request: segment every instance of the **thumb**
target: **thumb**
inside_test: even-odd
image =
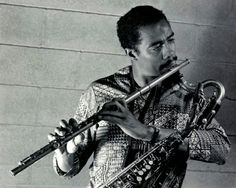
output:
[[[79,146],[78,145],[84,140],[84,136],[85,135],[81,134],[77,136],[68,142],[67,145],[66,150],[67,148],[68,153],[75,153],[78,149]]]
[[[74,142],[76,146],[77,145],[84,141],[85,136],[83,135],[85,134],[80,134],[74,138]]]
[[[123,107],[127,108],[127,104],[124,99],[120,98],[116,98],[115,100],[120,103]]]

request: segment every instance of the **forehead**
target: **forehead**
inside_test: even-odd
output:
[[[170,24],[163,20],[163,21],[149,25],[139,28],[139,30],[141,42],[140,44],[147,44],[152,43],[156,41],[162,41],[167,39],[173,32],[171,28]]]

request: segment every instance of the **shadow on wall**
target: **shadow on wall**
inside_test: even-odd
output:
[[[195,50],[193,57],[195,61],[186,69],[186,75],[189,80],[194,83],[208,79],[214,79],[222,82],[226,89],[227,95],[231,97],[236,96],[236,60],[236,19],[236,0],[228,0],[222,1],[216,0],[218,1],[213,1],[209,4],[202,2],[202,7],[198,3],[198,9],[195,22],[197,24],[195,44],[194,50]]]
[[[196,25],[196,33],[194,51],[193,58],[193,62],[183,70],[183,72],[187,80],[194,83],[208,79],[213,79],[222,82],[226,90],[226,97],[235,98],[236,94],[236,0],[228,0],[222,1],[218,0],[212,1],[208,5],[205,1],[200,0],[197,2],[198,6],[198,10],[194,22]],[[229,114],[236,114],[236,107],[235,102],[224,99],[220,110],[217,114],[217,120],[222,123],[227,133],[231,135],[236,135],[235,117]],[[202,4],[198,3],[201,1]]]
[[[194,76],[195,80],[199,80],[199,75],[202,80],[210,78],[220,80],[227,86],[229,80],[224,75],[232,74],[231,65],[236,65],[235,59],[236,59],[236,20],[236,1],[232,0],[226,0],[224,1],[213,1],[209,4],[203,3],[204,8],[199,7],[199,10],[196,17],[197,17],[196,23],[200,23],[197,27],[197,32],[195,52],[196,65],[194,67],[193,76],[195,71],[197,75]],[[236,78],[234,75],[233,78],[236,82]],[[202,74],[198,74],[199,72]]]

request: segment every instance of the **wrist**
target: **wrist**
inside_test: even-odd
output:
[[[161,131],[157,128],[153,126],[149,126],[148,128],[149,132],[148,130],[149,134],[147,135],[149,135],[148,140],[151,144],[154,144],[158,138],[159,136],[159,131]]]

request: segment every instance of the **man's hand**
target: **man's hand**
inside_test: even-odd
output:
[[[98,118],[101,120],[105,120],[118,125],[123,131],[123,132],[132,137],[136,139],[140,139],[146,141],[150,141],[154,132],[153,128],[148,127],[136,119],[132,113],[128,110],[127,105],[123,99],[114,99],[110,102],[105,104],[104,105],[102,109],[98,114]]]
[[[59,137],[65,137],[66,135],[67,134],[71,132],[74,128],[78,127],[78,125],[75,119],[71,118],[68,123],[66,120],[61,120],[59,123],[60,126],[58,127],[54,130],[54,134],[52,133],[51,132],[48,136],[48,140],[51,141],[52,141],[58,138]],[[77,151],[78,147],[77,145],[84,139],[84,135],[82,134],[77,136],[71,140],[66,144],[66,148],[65,145],[63,148],[63,146],[55,151],[55,152],[60,154],[64,153],[65,150],[65,148],[68,153],[74,153]]]
[[[186,161],[188,159],[189,155],[189,142],[188,138],[185,138],[182,143],[178,146],[178,151],[177,149],[176,157],[180,158],[178,160],[182,161]],[[159,138],[157,139],[161,140],[167,137],[176,131],[175,129],[171,129],[161,128],[159,132]]]
[[[136,139],[140,139],[146,141],[151,141],[152,137],[154,133],[154,129],[151,127],[147,126],[143,124],[135,118],[133,114],[128,110],[127,105],[123,99],[113,99],[112,102],[106,103],[98,114],[98,118],[101,120],[105,120],[118,125],[126,134]],[[159,132],[158,138],[155,140],[157,141],[161,140],[168,136],[176,130],[172,129],[169,129],[161,128]],[[186,139],[179,147],[179,150],[184,151],[188,151],[188,143]]]

